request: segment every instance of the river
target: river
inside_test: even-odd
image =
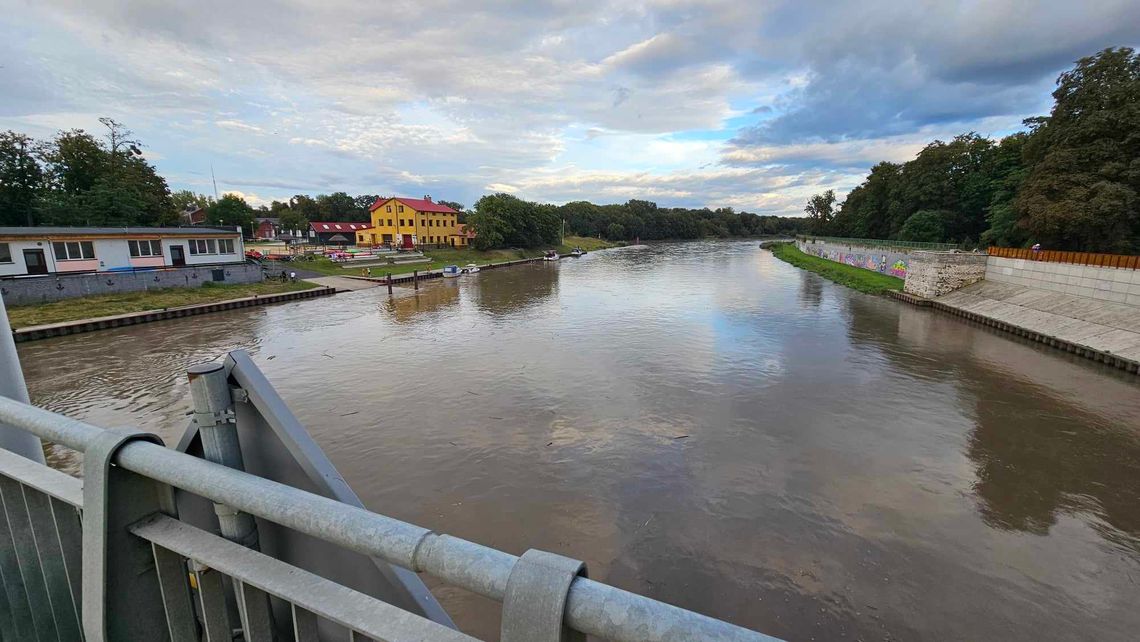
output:
[[[235,349],[247,349],[371,510],[519,554],[531,546],[583,559],[597,579],[788,639],[1134,639],[1140,620],[1140,381],[1128,374],[928,310],[850,291],[778,261],[754,242],[692,242],[597,251],[581,259],[510,268],[399,290],[390,300],[384,288],[29,343],[19,347],[34,404],[101,425],[132,425],[155,431],[173,444],[187,422],[186,366]],[[488,640],[497,638],[498,606],[457,589],[432,588],[463,629]],[[74,465],[64,453],[56,455],[58,466]]]

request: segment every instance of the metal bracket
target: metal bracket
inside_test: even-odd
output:
[[[84,453],[82,560],[82,621],[86,639],[91,642],[133,639],[163,639],[168,635],[153,556],[149,543],[132,535],[127,529],[129,525],[155,512],[173,513],[173,497],[170,488],[114,465],[113,460],[118,451],[131,441],[140,440],[164,445],[159,436],[131,429],[108,429],[99,435]]]
[[[576,577],[588,577],[587,568],[584,562],[548,552],[532,549],[522,555],[512,568],[503,601],[501,632],[501,642],[585,642],[585,635],[574,631],[564,624],[565,605],[570,586]]]

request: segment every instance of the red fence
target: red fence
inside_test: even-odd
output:
[[[990,256],[1017,259],[1107,267],[1127,269],[1140,269],[1140,256],[1132,255],[1123,255],[1047,250],[1034,251],[1027,248],[1017,248],[989,247],[987,252]]]

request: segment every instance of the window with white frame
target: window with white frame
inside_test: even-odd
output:
[[[161,241],[157,240],[128,240],[130,256],[133,258],[159,256],[163,256]]]
[[[234,254],[236,245],[234,239],[191,239],[187,241],[190,255],[222,254]]]
[[[0,243],[0,263],[12,263],[13,261],[11,253],[9,243]]]
[[[75,242],[52,242],[53,249],[56,260],[64,261],[69,260],[90,260],[95,258],[93,246],[93,242],[89,241],[77,241]]]

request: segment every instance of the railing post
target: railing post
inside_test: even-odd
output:
[[[201,439],[205,459],[238,470],[245,470],[234,418],[233,401],[224,365],[215,362],[195,365],[188,370],[194,417]],[[251,516],[216,502],[215,509],[222,535],[230,540],[255,549],[257,541],[256,524]]]
[[[202,444],[204,459],[231,468],[244,471],[244,464],[237,432],[233,399],[224,365],[217,362],[194,365],[188,369],[194,417]],[[258,546],[258,532],[253,516],[216,501],[214,507],[222,536],[231,541],[256,550]],[[244,602],[244,596],[235,583],[234,595],[245,632],[251,628],[246,620],[247,608]],[[268,599],[263,594],[260,599]]]
[[[25,404],[30,403],[15,344],[2,295],[0,295],[0,346],[0,395]],[[42,464],[45,462],[41,440],[33,434],[0,423],[0,447]]]

